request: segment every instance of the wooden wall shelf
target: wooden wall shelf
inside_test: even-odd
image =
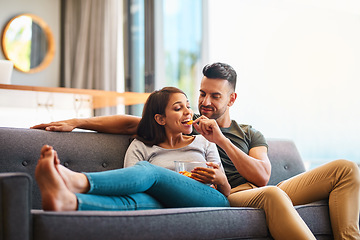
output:
[[[46,87],[28,86],[18,85],[0,84],[0,89],[8,90],[29,91],[33,91],[41,93],[58,93],[63,94],[84,95],[88,96],[92,101],[92,108],[94,109],[114,106],[121,105],[132,105],[145,103],[146,100],[151,93],[147,93],[125,92],[121,93],[113,91],[94,90],[86,89],[65,88],[59,87]],[[21,95],[17,95],[17,97],[21,97]],[[26,99],[23,100],[26,101]]]

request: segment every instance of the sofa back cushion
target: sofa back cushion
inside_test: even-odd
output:
[[[58,153],[59,158],[62,164],[72,170],[82,172],[95,172],[121,168],[123,167],[123,161],[126,150],[130,143],[131,136],[127,135],[120,135],[90,132],[53,132],[31,129],[9,128],[0,128],[0,172],[25,172],[31,175],[33,179],[32,187],[33,195],[33,208],[37,209],[41,209],[41,199],[40,192],[34,178],[35,168],[40,155],[40,149],[45,144],[53,146]]]
[[[272,168],[271,175],[268,185],[275,185],[284,180],[294,176],[305,171],[305,167],[301,157],[293,141],[288,140],[274,139],[267,139],[268,145],[268,156],[270,160]]]
[[[41,199],[40,192],[34,178],[34,173],[37,162],[40,155],[40,149],[45,144],[53,146],[58,153],[59,158],[62,164],[72,170],[80,172],[95,172],[123,168],[123,160],[127,149],[131,141],[132,137],[128,135],[123,135],[88,132],[50,132],[41,130],[13,128],[0,128],[0,172],[25,172],[31,175],[33,179],[32,187],[33,195],[33,201],[32,205],[34,209],[41,209]],[[268,139],[269,151],[269,158],[272,164],[272,172],[269,184],[274,185],[283,180],[291,177],[305,170],[303,163],[294,143],[292,141]]]

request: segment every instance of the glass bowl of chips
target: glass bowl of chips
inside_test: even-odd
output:
[[[191,177],[191,171],[196,167],[201,167],[208,168],[205,161],[175,161],[175,171],[186,176]]]

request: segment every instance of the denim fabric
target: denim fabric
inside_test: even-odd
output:
[[[220,192],[204,184],[173,171],[142,161],[132,167],[102,172],[89,173],[85,173],[90,183],[90,191],[86,194],[76,194],[78,199],[78,209],[81,210],[126,210],[155,209],[165,207],[225,207],[229,206],[227,198]]]
[[[78,201],[78,210],[86,210],[117,211],[145,210],[152,209],[159,209],[164,208],[158,201],[149,195],[145,193],[139,193],[135,194],[120,196],[105,196],[89,194],[76,194]]]

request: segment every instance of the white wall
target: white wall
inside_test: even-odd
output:
[[[289,0],[285,1],[275,0],[209,0],[209,62],[223,61],[232,65],[238,73],[237,101],[231,112],[233,118],[239,122],[251,124],[257,129],[263,132],[266,137],[277,138],[288,138],[294,140],[305,161],[312,161],[312,167],[320,162],[341,158],[353,160],[360,163],[360,99],[359,95],[360,85],[360,0]]]

